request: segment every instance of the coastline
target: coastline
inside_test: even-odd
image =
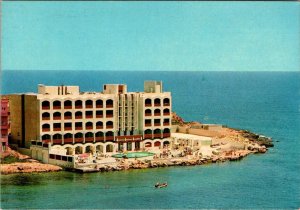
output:
[[[62,168],[58,166],[49,164],[45,164],[33,159],[29,156],[23,155],[11,149],[6,156],[13,156],[16,158],[16,162],[6,164],[1,162],[1,174],[27,173],[40,172],[52,172],[64,170],[79,172],[96,172],[117,171],[133,169],[139,169],[174,166],[188,166],[199,165],[229,161],[235,161],[240,160],[250,154],[261,153],[267,152],[267,148],[273,146],[272,140],[269,138],[255,134],[245,130],[241,130],[230,128],[222,128],[221,135],[214,137],[212,141],[212,144],[209,149],[212,155],[194,154],[185,154],[181,157],[168,156],[162,157],[154,156],[153,160],[138,158],[134,159],[120,158],[122,159],[115,158],[116,162],[99,165],[93,165],[95,164],[87,165],[74,169]]]

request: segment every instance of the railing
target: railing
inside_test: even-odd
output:
[[[103,105],[96,105],[96,108],[103,108]]]
[[[45,132],[50,131],[50,128],[42,128],[42,131]]]
[[[66,105],[68,106],[64,106],[64,109],[72,109],[72,105]]]
[[[153,134],[154,138],[161,138],[161,134]]]
[[[93,126],[86,126],[86,130],[92,130],[93,128]]]
[[[42,110],[49,110],[50,108],[50,106],[42,106]]]
[[[159,103],[156,103],[153,105],[157,107],[160,106],[162,105]]]
[[[62,140],[60,139],[56,139],[58,140],[53,140],[53,144],[62,144]]]
[[[53,109],[58,110],[56,109],[61,109],[61,106],[53,106]]]
[[[162,105],[166,106],[170,106],[170,103],[165,103]]]
[[[103,118],[103,115],[96,115],[96,118]]]
[[[50,120],[50,117],[42,117],[42,120]]]
[[[95,140],[98,141],[104,141],[104,137],[95,137]]]
[[[89,118],[93,118],[93,115],[86,115],[86,118],[91,119]]]
[[[56,116],[52,118],[55,120],[60,120],[61,118],[61,116]]]
[[[109,105],[111,104],[107,105],[106,104],[106,108],[113,108],[113,105]]]
[[[163,115],[166,116],[170,115],[170,112],[165,113],[164,111]]]
[[[64,143],[73,143],[73,138],[64,138]]]
[[[162,124],[158,123],[154,123],[154,126],[160,126]]]
[[[103,129],[103,126],[96,126],[96,129]]]
[[[106,136],[106,140],[114,140],[114,136]]]
[[[162,114],[160,113],[154,113],[154,116],[160,116]]]
[[[93,105],[86,105],[86,108],[93,108]]]
[[[64,116],[64,119],[72,119],[72,116]]]
[[[83,141],[83,137],[77,137],[79,138],[75,138],[75,142],[78,143],[84,142]]]
[[[113,125],[107,125],[106,128],[109,129],[113,128]]]
[[[131,140],[141,140],[142,139],[142,135],[132,135],[128,136],[116,136],[116,140],[118,141]]]
[[[55,131],[61,131],[61,128],[59,127],[55,128],[52,129]]]
[[[147,139],[152,139],[152,137],[153,139],[152,134],[144,134],[144,138]]]
[[[109,114],[105,116],[108,118],[112,118],[113,116],[113,114]]]
[[[169,126],[171,124],[168,122],[164,122],[163,125],[165,126]]]
[[[145,113],[145,116],[151,116],[151,113]]]
[[[82,130],[82,127],[75,127],[75,130]]]
[[[75,116],[75,119],[82,119],[82,115],[78,116]]]
[[[153,105],[151,104],[145,104],[145,107],[151,107]]]
[[[151,123],[147,123],[146,125],[145,123],[145,127],[151,127]]]
[[[94,137],[85,137],[85,142],[93,142],[94,141]]]
[[[75,105],[75,109],[82,109],[82,105]]]
[[[72,127],[65,127],[64,130],[67,131],[72,130]]]

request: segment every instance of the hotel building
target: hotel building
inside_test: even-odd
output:
[[[172,108],[171,92],[162,92],[162,82],[154,81],[145,81],[144,86],[144,92],[127,92],[127,85],[123,84],[104,84],[102,92],[80,92],[79,86],[52,86],[38,85],[38,93],[15,94],[7,95],[10,101],[11,117],[11,131],[12,143],[17,144],[21,147],[29,148],[32,144],[41,146],[47,148],[56,148],[58,153],[69,155],[98,151],[104,153],[122,151],[133,151],[148,147],[161,147],[166,143],[171,131],[171,106]]]

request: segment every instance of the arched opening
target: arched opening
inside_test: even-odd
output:
[[[170,124],[170,119],[167,118],[163,120],[163,125],[165,126],[169,126]]]
[[[145,106],[148,107],[152,106],[152,102],[151,99],[147,98],[146,100],[145,98]]]
[[[93,142],[94,140],[94,134],[91,132],[87,132],[85,135],[85,141],[88,142]]]
[[[114,133],[111,131],[107,131],[109,132],[106,132],[105,136],[106,134],[106,140],[114,140]]]
[[[72,119],[72,113],[70,112],[65,112],[64,115],[64,119]]]
[[[73,135],[71,133],[68,133],[64,134],[64,143],[73,143]]]
[[[161,124],[161,120],[159,119],[154,119],[154,126],[160,126]]]
[[[103,118],[103,111],[96,111],[96,118]]]
[[[42,104],[42,109],[45,110],[49,110],[50,108],[50,102],[48,101],[43,101]]]
[[[110,99],[106,101],[106,108],[112,108],[113,106],[113,100]]]
[[[164,106],[170,106],[170,99],[169,98],[165,98],[163,101]]]
[[[53,126],[53,131],[61,131],[61,123],[54,123]]]
[[[75,111],[75,119],[82,119],[82,112],[81,111],[77,111],[76,113]]]
[[[85,117],[88,118],[93,118],[93,111],[86,111],[85,113]]]
[[[58,134],[54,134],[53,137],[53,144],[61,144],[62,142],[62,135],[57,133]]]
[[[86,130],[92,130],[93,128],[93,123],[91,122],[87,122],[86,125]]]
[[[155,142],[154,143],[155,148],[156,147],[160,147],[161,146],[161,142],[157,141]]]
[[[83,154],[83,150],[82,146],[77,146],[75,149],[75,154]]]
[[[170,144],[170,142],[168,141],[164,141],[163,143],[163,147],[168,147]]]
[[[161,100],[158,98],[157,97],[154,101],[154,105],[157,106],[161,106]]]
[[[96,123],[96,129],[103,129],[103,122],[99,121]]]
[[[50,113],[46,112],[45,111],[42,115],[42,120],[50,120]]]
[[[51,140],[51,136],[48,134],[46,134],[42,136],[42,140],[44,141],[48,141]]]
[[[85,153],[90,153],[94,154],[95,150],[96,149],[92,146],[90,145],[85,148]]]
[[[67,131],[72,130],[72,123],[64,123],[64,130]]]
[[[82,101],[80,100],[76,100],[75,103],[75,108],[77,109],[81,109],[82,107]]]
[[[76,122],[75,125],[75,130],[83,130],[82,123],[83,122]]]
[[[145,147],[152,147],[152,143],[150,142],[146,142],[145,145]]]
[[[104,150],[103,145],[97,145],[96,148],[96,152],[101,153],[105,152],[103,150],[103,148]]]
[[[83,140],[83,134],[81,133],[76,133],[74,137],[75,137],[75,142],[82,142]]]
[[[168,109],[164,109],[163,111],[163,115],[170,115],[170,110]]]
[[[42,127],[42,131],[45,132],[50,131],[50,124],[43,124]]]
[[[108,153],[109,152],[113,152],[113,145],[112,144],[108,144],[107,146],[106,144],[106,152]]]
[[[56,120],[60,120],[61,118],[61,113],[60,112],[57,112],[53,113],[53,119]]]
[[[70,100],[66,100],[65,102],[64,100],[64,109],[72,109],[72,102]]]
[[[151,116],[152,112],[151,113],[151,109],[146,109],[145,112],[145,116]]]
[[[154,138],[161,138],[161,130],[159,129],[155,129],[154,132]]]
[[[53,102],[53,109],[61,109],[61,102],[57,100]]]
[[[156,116],[160,116],[161,114],[161,113],[160,109],[155,109],[154,112],[155,117]]]
[[[113,122],[111,121],[107,121],[106,124],[106,128],[109,129],[113,128]]]
[[[170,137],[170,133],[171,135],[170,130],[169,128],[165,128],[163,131],[163,137],[165,138]]]
[[[97,141],[103,141],[104,139],[104,133],[100,131],[95,134],[96,140]]]
[[[112,118],[113,116],[113,110],[107,110],[106,113],[106,118]]]
[[[151,127],[152,126],[151,119],[145,119],[145,127]]]
[[[97,100],[96,103],[96,108],[103,108],[103,101],[101,100]]]
[[[88,100],[86,101],[85,102],[85,107],[88,108],[93,108],[93,101],[92,100]]]
[[[74,151],[75,150],[71,147],[67,147],[65,148],[66,150],[66,155],[73,155]]]
[[[148,129],[144,131],[144,138],[148,139],[146,138],[151,139],[152,139],[152,130]]]

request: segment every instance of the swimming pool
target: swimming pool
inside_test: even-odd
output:
[[[112,157],[119,158],[125,158],[123,157],[130,158],[137,158],[144,157],[153,156],[154,154],[155,153],[147,152],[130,152],[128,153],[120,153],[113,155],[112,156]]]

